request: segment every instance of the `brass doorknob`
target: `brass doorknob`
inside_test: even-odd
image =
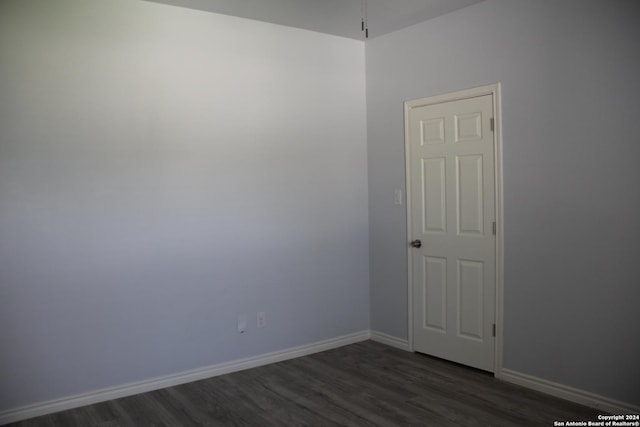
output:
[[[416,248],[420,248],[422,245],[422,244],[421,240],[417,239],[418,240],[414,240],[410,243],[412,247]]]

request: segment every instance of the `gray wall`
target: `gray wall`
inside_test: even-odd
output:
[[[2,0],[0,12],[0,410],[160,376],[291,347],[368,329],[369,309],[364,44],[354,40],[152,3],[127,0]],[[242,336],[235,331],[237,314],[249,315],[250,329]],[[258,330],[254,323],[257,311],[267,312],[267,327]]]
[[[503,84],[505,232],[505,367],[514,370],[634,404],[640,404],[640,309],[640,282],[636,269],[640,252],[640,128],[637,121],[640,116],[640,2],[629,0],[604,1],[538,1],[490,0],[370,41],[366,43],[369,181],[371,329],[407,339],[406,211],[393,203],[393,188],[404,188],[403,101],[498,82]]]

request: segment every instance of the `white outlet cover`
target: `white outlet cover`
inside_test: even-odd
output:
[[[237,327],[238,333],[243,333],[246,331],[247,327],[247,317],[244,315],[239,315],[237,321]]]
[[[259,312],[257,315],[257,327],[260,328],[264,327],[266,324],[266,316],[265,312]]]
[[[401,189],[397,189],[395,190],[394,191],[394,204],[397,205],[402,205],[402,191]]]

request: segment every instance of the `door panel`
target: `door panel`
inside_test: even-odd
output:
[[[439,144],[444,143],[444,118],[433,118],[425,121],[421,121],[420,124],[422,130],[421,137],[421,145],[432,144]]]
[[[432,329],[441,332],[446,332],[446,301],[447,283],[446,279],[447,275],[447,262],[446,258],[429,257],[423,257],[424,269],[422,286],[423,292],[422,296],[424,307],[424,327]]]
[[[423,180],[422,187],[423,191],[422,198],[423,210],[422,208],[423,233],[433,232],[440,233],[446,232],[446,212],[445,157],[423,159],[422,164],[422,170]]]
[[[493,372],[494,360],[494,346],[493,327],[495,316],[495,237],[492,232],[495,218],[494,138],[490,123],[493,113],[493,99],[491,94],[467,99],[411,108],[409,112],[409,150],[412,217],[411,239],[421,239],[422,247],[412,249],[413,339],[415,350]]]
[[[457,278],[458,286],[458,302],[459,324],[458,337],[467,338],[479,340],[483,340],[483,329],[484,307],[483,295],[484,291],[484,275],[483,270],[484,265],[482,262],[465,260],[458,260],[458,274]]]
[[[468,155],[464,156],[457,156],[457,184],[458,232],[459,235],[483,235],[483,206],[484,202],[483,191],[483,159],[481,155]]]

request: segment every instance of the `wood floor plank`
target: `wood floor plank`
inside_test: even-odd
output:
[[[409,423],[411,419],[404,414],[403,405],[408,396],[397,387],[392,392],[370,380],[363,381],[355,371],[347,373],[339,369],[307,360],[299,360],[296,372],[300,377],[304,377],[310,388],[319,389],[334,390],[335,394],[333,398],[334,402],[341,401],[344,408],[377,425],[396,425]]]
[[[303,400],[299,396],[288,394],[278,384],[278,379],[271,375],[263,375],[257,376],[250,372],[240,372],[234,379],[238,382],[238,387],[242,392],[243,396],[261,410],[272,415],[270,416],[286,425],[295,424],[327,424],[330,420],[324,417],[322,413],[316,410],[311,406],[302,404]]]
[[[259,425],[271,425],[267,417],[259,411],[256,411],[249,405],[237,398],[237,392],[233,390],[228,389],[228,385],[224,381],[224,376],[214,378],[193,383],[196,387],[189,396],[193,396],[194,400],[200,400],[200,405],[204,404],[210,417],[216,425],[252,426]]]
[[[428,356],[407,352],[370,341],[366,341],[332,350],[252,369],[35,418],[12,424],[11,427],[66,427],[70,426],[123,427],[156,426],[345,426],[432,426],[436,427],[463,426],[551,426],[555,420],[587,421],[596,419],[599,411],[495,379],[491,374]]]
[[[385,420],[373,414],[357,405],[353,404],[355,392],[351,394],[336,393],[331,385],[320,382],[314,378],[307,375],[300,371],[289,368],[285,365],[272,365],[271,369],[279,372],[278,377],[279,381],[273,381],[269,387],[284,397],[324,415],[336,425],[357,426],[370,426],[381,425]]]

